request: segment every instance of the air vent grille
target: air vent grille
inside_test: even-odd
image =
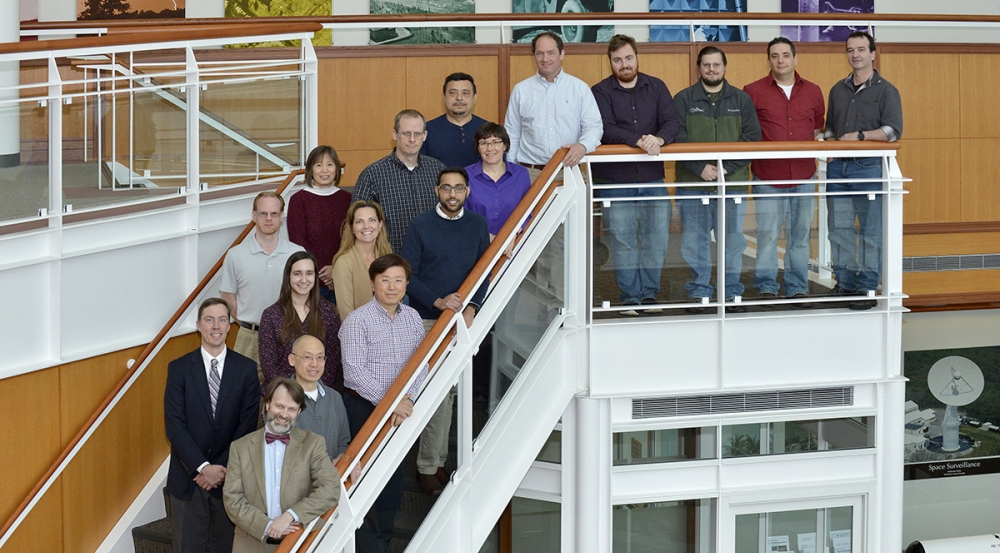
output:
[[[785,410],[853,405],[853,387],[836,387],[828,388],[724,394],[635,399],[632,402],[632,419],[664,418],[686,416]]]

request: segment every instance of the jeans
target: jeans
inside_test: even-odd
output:
[[[718,200],[713,199],[704,205],[701,199],[677,199],[683,227],[681,250],[682,256],[690,268],[691,280],[684,285],[690,298],[712,298],[714,289],[710,283],[714,264],[711,252],[712,233],[718,230]],[[725,287],[725,299],[730,299],[743,293],[744,287],[740,280],[742,264],[742,255],[747,243],[742,232],[746,206],[745,201],[738,204],[728,198],[725,203],[725,267],[724,271]],[[705,191],[677,187],[677,196],[707,195]]]
[[[639,303],[645,299],[655,299],[660,290],[661,274],[664,265],[668,243],[671,212],[670,200],[660,200],[611,202],[609,207],[604,208],[602,215],[609,240],[615,271],[616,282],[621,292],[620,299],[622,303]],[[600,198],[644,197],[666,197],[668,193],[665,187],[650,188],[621,188],[598,190]]]
[[[855,195],[827,196],[829,238],[831,245],[832,268],[839,287],[844,291],[864,293],[878,289],[882,267],[882,195],[876,195],[870,200],[865,192]],[[881,178],[883,174],[882,158],[835,159],[827,164],[827,179],[832,180],[844,178]],[[829,182],[826,188],[828,192],[856,191],[860,192],[881,191],[884,185],[879,182],[857,183],[845,183]]]
[[[759,293],[779,294],[779,285],[776,279],[778,271],[777,252],[777,240],[782,224],[786,229],[786,243],[784,259],[784,281],[785,295],[808,294],[808,267],[810,251],[810,234],[814,209],[814,196],[784,197],[758,196],[754,198],[757,230],[757,251],[754,286]],[[753,185],[754,194],[771,195],[793,193],[815,193],[815,183],[805,183],[787,188],[780,188],[765,184]]]

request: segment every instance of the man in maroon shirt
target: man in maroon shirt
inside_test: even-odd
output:
[[[816,173],[815,159],[754,160],[752,164],[753,180],[762,182],[753,186],[757,229],[757,252],[754,285],[761,299],[776,299],[780,288],[777,278],[777,240],[782,224],[786,229],[786,242],[784,260],[784,296],[800,300],[808,295],[808,267],[810,251],[810,232],[813,221],[815,184],[809,182],[768,184],[767,181],[810,181]],[[818,86],[800,77],[795,69],[797,62],[794,43],[780,36],[768,43],[768,58],[771,71],[767,76],[744,87],[755,105],[762,132],[762,141],[811,141],[822,135],[825,112],[823,94]],[[809,308],[810,303],[796,303],[796,307]],[[801,196],[782,196],[785,194],[810,194]]]

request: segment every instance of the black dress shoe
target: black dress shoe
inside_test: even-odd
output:
[[[800,301],[797,303],[791,304],[792,307],[800,309],[812,309],[814,304],[804,301],[809,299],[809,296],[803,293],[798,293],[793,295],[785,298]]]
[[[859,311],[869,310],[877,305],[877,300],[859,300],[857,301],[852,301],[848,303],[848,307],[850,310]]]
[[[436,474],[427,474],[417,473],[417,483],[422,492],[428,495],[437,496],[441,494],[443,490],[443,486],[439,481]]]
[[[435,475],[437,479],[442,486],[446,486],[450,480],[450,477],[443,467],[439,467]]]

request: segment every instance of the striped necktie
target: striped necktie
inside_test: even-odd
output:
[[[211,359],[209,387],[213,419],[215,415],[217,400],[221,381],[218,369],[218,359]]]

